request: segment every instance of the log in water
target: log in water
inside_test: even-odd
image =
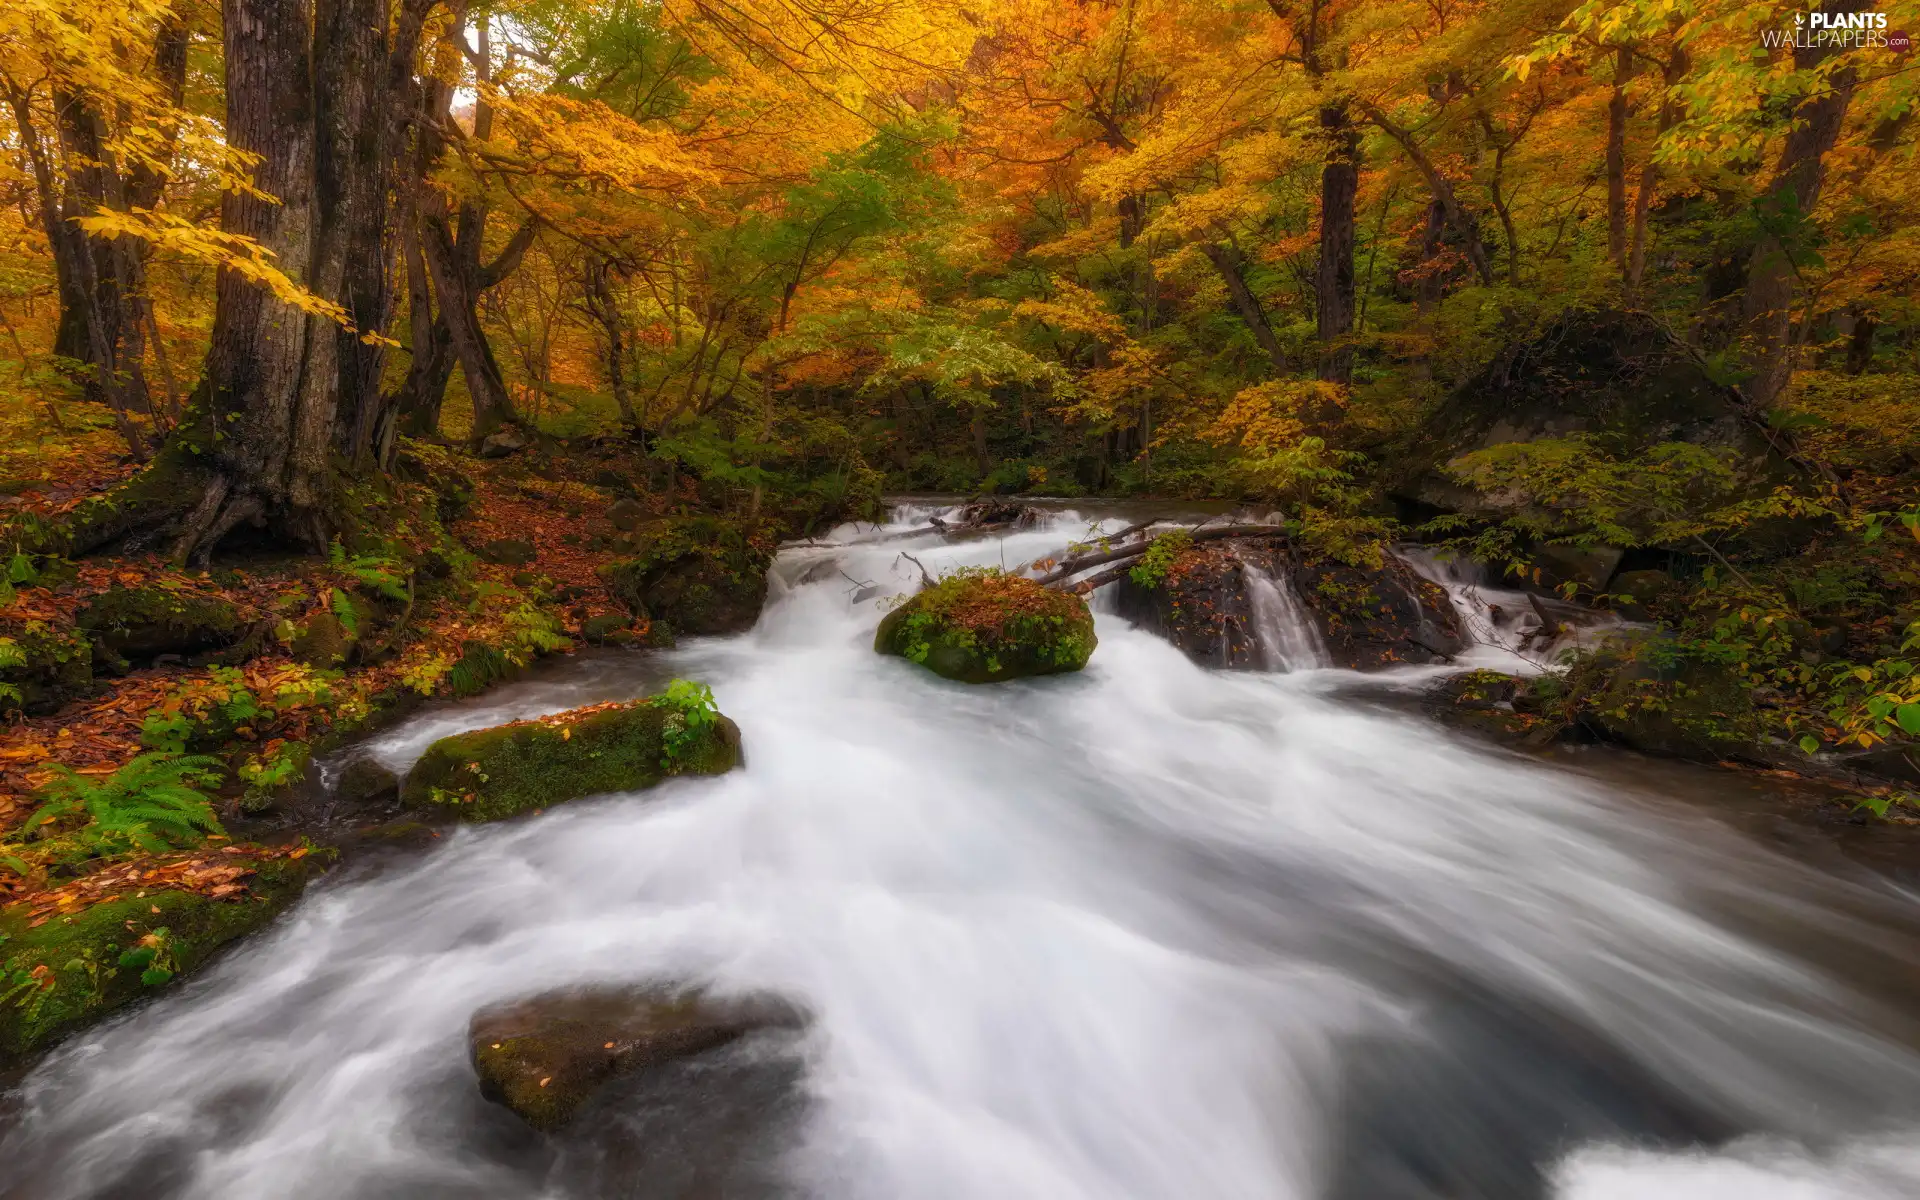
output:
[[[0,1156],[0,1193],[10,1197],[817,1197],[835,1200],[1152,1198],[1889,1200],[1920,1195],[1920,1048],[1915,897],[1869,875],[1796,862],[1703,814],[1715,776],[1674,767],[1656,788],[1499,754],[1376,701],[1438,670],[1424,667],[1357,693],[1336,672],[1212,673],[1103,613],[1093,663],[1081,674],[971,688],[870,650],[880,599],[852,600],[863,583],[906,592],[926,565],[1021,564],[1058,549],[1087,523],[1065,514],[1048,527],[952,545],[936,534],[790,548],[777,565],[769,608],[753,633],[653,656],[598,657],[468,704],[425,713],[364,749],[400,767],[445,732],[653,689],[668,674],[704,679],[746,733],[745,770],[567,806],[523,822],[454,831],[424,857],[352,864],[210,972],[54,1053],[24,1084]],[[464,1036],[475,1009],[563,985],[662,981],[791,998],[810,1020],[613,1090],[559,1143],[544,1143],[478,1097]]]

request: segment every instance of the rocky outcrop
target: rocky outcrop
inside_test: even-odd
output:
[[[1097,643],[1091,614],[1081,597],[1049,590],[1033,580],[996,571],[971,569],[955,572],[907,600],[884,617],[875,633],[875,652],[907,658],[947,678],[966,683],[984,683],[1079,670],[1085,666]]]
[[[656,521],[622,537],[621,543],[634,553],[599,569],[609,592],[637,615],[678,633],[702,636],[740,632],[753,626],[764,602],[766,572],[771,560],[771,546],[760,544],[738,525],[713,517],[677,517]]]
[[[802,1017],[793,1007],[772,999],[727,1000],[696,994],[670,996],[623,989],[596,989],[550,993],[475,1014],[469,1032],[474,1066],[483,1096],[512,1110],[535,1129],[550,1133],[565,1127],[598,1090],[619,1077],[661,1066],[720,1047],[758,1029],[801,1025]]]
[[[1263,642],[1262,624],[1282,617],[1261,613],[1257,588],[1263,583],[1285,590],[1320,647],[1319,664],[1366,671],[1402,664],[1443,660],[1464,646],[1457,618],[1444,590],[1391,556],[1376,567],[1357,567],[1325,556],[1299,551],[1282,537],[1195,544],[1180,554],[1157,579],[1137,571],[1118,581],[1118,607],[1123,616],[1170,639],[1200,665],[1218,668],[1260,669],[1274,666],[1271,626]]]
[[[440,739],[431,745],[407,776],[400,799],[410,808],[439,812],[470,823],[497,820],[595,794],[646,789],[676,775],[725,773],[741,762],[741,735],[733,722],[704,705],[679,701],[672,692],[631,702],[609,702]]]
[[[1734,409],[1727,388],[1713,378],[1706,364],[1646,315],[1618,310],[1572,310],[1534,337],[1509,344],[1482,373],[1458,387],[1420,431],[1420,441],[1394,456],[1395,492],[1422,505],[1449,511],[1501,515],[1505,509],[1447,475],[1446,464],[1463,454],[1501,444],[1603,431],[1631,452],[1665,440],[1735,448],[1748,458],[1770,454],[1765,436]]]

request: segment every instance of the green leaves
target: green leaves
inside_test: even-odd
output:
[[[97,781],[60,764],[50,768],[57,774],[36,793],[43,801],[21,827],[20,840],[66,841],[86,857],[138,849],[154,853],[197,845],[209,835],[225,835],[213,812],[211,799],[201,789],[213,786],[220,778],[220,761],[210,756],[181,756],[156,751],[139,756],[109,776]]]
[[[653,703],[672,709],[663,727],[663,767],[671,769],[694,754],[716,724],[719,716],[710,688],[706,684],[684,679],[674,679]]]
[[[1894,719],[1903,732],[1911,736],[1920,736],[1920,703],[1904,703],[1894,709]]]

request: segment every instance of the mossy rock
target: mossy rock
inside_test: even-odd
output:
[[[17,665],[0,669],[0,681],[19,691],[18,701],[0,700],[0,711],[15,708],[33,715],[49,713],[91,689],[93,673],[92,642],[69,629],[58,628],[43,621],[33,620],[0,629],[0,636],[12,640],[14,650],[25,660]]]
[[[1092,615],[1081,597],[1045,589],[1031,579],[990,570],[958,571],[909,599],[882,619],[873,642],[876,652],[908,658],[949,679],[972,684],[1081,670],[1097,645]]]
[[[484,543],[478,550],[479,557],[487,563],[520,567],[530,564],[537,556],[537,549],[530,540],[513,538],[499,538]]]
[[[719,715],[704,733],[686,734],[685,716],[659,696],[620,704],[594,706],[448,737],[433,743],[407,776],[402,792],[402,803],[416,809],[440,809],[469,823],[498,820],[594,794],[641,790],[680,774],[720,775],[742,762],[740,731],[732,721]],[[688,740],[671,752],[669,738],[678,735]]]
[[[580,637],[591,644],[621,644],[633,640],[630,630],[632,623],[631,617],[617,613],[603,613],[586,618],[580,625]]]
[[[767,549],[756,544],[742,526],[713,516],[665,518],[626,535],[634,555],[600,568],[609,592],[639,615],[670,626],[674,632],[698,636],[717,635],[743,631],[754,624],[764,603],[766,572],[772,557]]]
[[[623,1075],[665,1065],[723,1045],[757,1029],[798,1024],[798,1012],[771,999],[716,1001],[697,995],[668,996],[627,990],[594,989],[547,994],[475,1014],[469,1032],[473,1062],[483,1096],[510,1109],[535,1129],[549,1133],[563,1128],[602,1086]]]
[[[122,895],[67,916],[56,916],[35,928],[25,904],[0,910],[0,1069],[18,1061],[71,1032],[203,965],[220,947],[268,922],[298,895],[312,872],[313,854],[300,859],[234,860],[254,867],[247,894],[237,899],[215,899],[189,891],[161,890],[142,895]],[[143,963],[135,957],[144,948],[165,954]]]
[[[356,638],[335,613],[323,610],[312,615],[296,633],[290,649],[295,660],[307,666],[322,669],[330,669],[342,666],[352,651]]]
[[[1501,742],[1530,747],[1544,746],[1561,738],[1568,728],[1557,703],[1561,683],[1556,677],[1523,678],[1483,669],[1447,676],[1431,689],[1426,698],[1429,711],[1438,720]]]
[[[1710,762],[1730,759],[1770,765],[1777,756],[1770,746],[1749,684],[1729,667],[1685,657],[1674,646],[1657,636],[1618,641],[1577,659],[1566,678],[1580,721],[1597,734],[1648,754]]]
[[[77,624],[110,654],[130,661],[146,661],[163,654],[189,655],[228,646],[240,639],[245,626],[236,608],[223,598],[156,586],[126,588],[116,585],[94,597],[78,615]]]

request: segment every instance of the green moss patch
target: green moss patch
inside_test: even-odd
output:
[[[714,712],[704,728],[689,722],[689,713],[664,695],[629,702],[598,705],[445,738],[435,742],[407,776],[401,800],[414,808],[442,809],[464,821],[481,822],[502,819],[594,794],[645,789],[675,775],[723,773],[742,762],[739,729],[729,720]]]
[[[147,660],[164,653],[191,654],[225,647],[240,639],[244,623],[234,605],[218,597],[158,586],[127,588],[116,585],[94,598],[78,616],[78,625],[111,654],[130,660]]]
[[[1097,643],[1092,615],[1081,597],[1048,590],[1030,579],[989,569],[966,569],[950,575],[906,601],[883,619],[876,633],[875,651],[912,660],[947,678],[972,684],[1080,670],[1086,665]]]
[[[5,643],[5,652],[0,654],[0,712],[19,710],[34,714],[51,712],[67,701],[87,693],[92,683],[92,644],[67,629],[39,620],[28,620],[0,627],[0,641]]]
[[[297,896],[310,874],[313,855],[297,859],[236,860],[255,870],[245,889],[221,900],[193,891],[168,889],[119,896],[71,913],[40,920],[25,903],[0,910],[0,1067],[21,1059],[132,1000],[156,991],[207,961],[220,947],[267,922]]]

